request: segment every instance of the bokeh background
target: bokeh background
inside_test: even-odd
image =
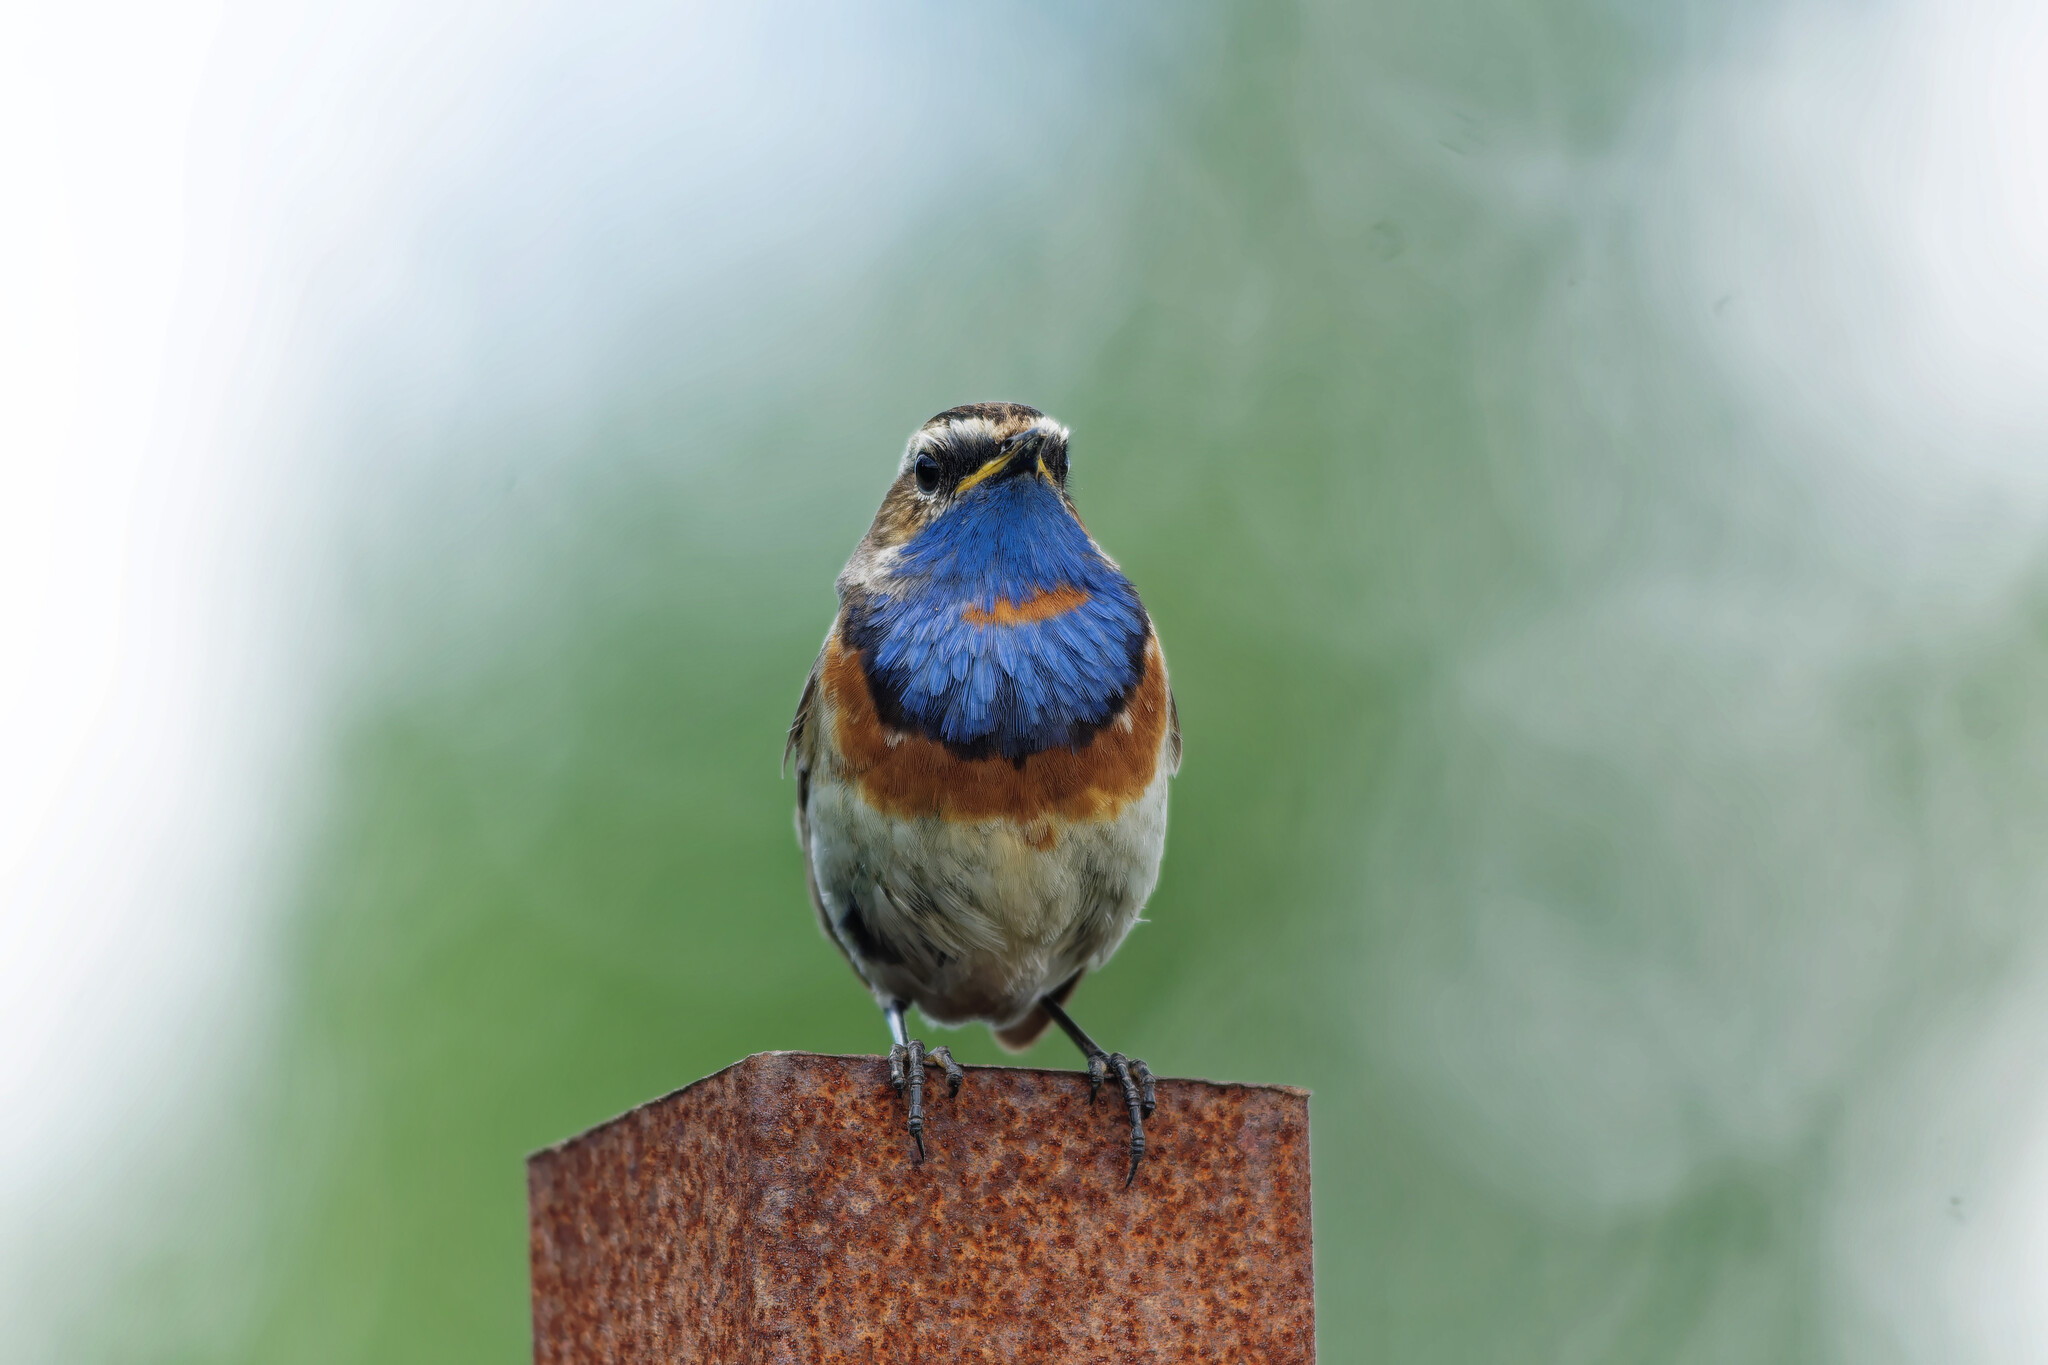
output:
[[[778,764],[786,719],[833,608],[831,584],[916,423],[961,400],[1028,400],[1071,424],[1079,505],[1145,594],[1168,647],[1187,737],[1165,873],[1147,921],[1077,1001],[1090,1027],[1166,1072],[1313,1086],[1320,1349],[1327,1362],[2030,1362],[2048,1354],[2048,12],[2026,0],[1830,0],[922,5],[15,4],[0,22],[0,1328],[20,1361],[508,1361],[527,1351],[522,1155],[757,1049],[875,1050],[874,1009],[813,926]],[[970,1061],[997,1057],[973,1030],[947,1039]]]

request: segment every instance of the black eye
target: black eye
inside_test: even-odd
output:
[[[940,465],[931,455],[920,455],[915,462],[914,469],[917,484],[921,492],[929,494],[935,491],[940,481]]]

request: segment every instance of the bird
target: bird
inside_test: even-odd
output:
[[[1056,1024],[1087,1059],[1091,1105],[1108,1077],[1115,1079],[1129,1116],[1127,1189],[1145,1157],[1144,1121],[1156,1111],[1155,1078],[1144,1060],[1103,1050],[1065,1009],[1081,977],[1105,964],[1137,921],[1158,880],[1165,844],[1169,782],[1181,765],[1180,721],[1158,633],[1134,586],[1083,525],[1068,490],[1070,429],[1034,407],[986,401],[940,411],[911,434],[878,511],[837,579],[838,610],[801,694],[783,755],[797,782],[796,826],[810,897],[821,927],[880,1005],[890,1037],[889,1079],[906,1101],[915,1162],[923,1162],[925,1067],[942,1066],[954,1098],[965,1076],[948,1049],[909,1036],[908,1008],[944,1027],[983,1021],[1006,1050],[1023,1051]]]

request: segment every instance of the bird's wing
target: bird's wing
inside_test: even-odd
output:
[[[782,762],[784,770],[788,769],[791,758],[795,757],[799,781],[800,801],[810,763],[810,731],[822,669],[824,654],[822,649],[807,679],[788,730]]]
[[[823,648],[808,677],[787,735],[783,764],[786,769],[793,757],[797,786],[795,818],[796,831],[803,858],[807,890],[822,931],[858,974],[859,968],[835,932],[820,891],[812,858],[808,803],[816,740],[817,702],[824,653]]]
[[[1170,774],[1177,775],[1181,765],[1183,748],[1181,729],[1178,715],[1177,702],[1169,685],[1168,692],[1168,725],[1167,750]]]
[[[1169,775],[1177,775],[1182,759],[1182,736],[1176,700],[1168,677],[1166,691],[1168,703],[1167,730],[1164,749]],[[1156,628],[1148,619],[1148,631],[1152,648],[1156,650],[1161,670],[1165,671],[1165,659],[1163,645],[1159,639]]]

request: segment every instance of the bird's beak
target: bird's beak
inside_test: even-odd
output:
[[[1035,428],[1030,428],[1009,438],[1004,442],[1000,453],[960,482],[955,491],[960,494],[985,481],[996,482],[1027,473],[1035,473],[1042,478],[1050,477],[1042,458],[1045,436]]]

